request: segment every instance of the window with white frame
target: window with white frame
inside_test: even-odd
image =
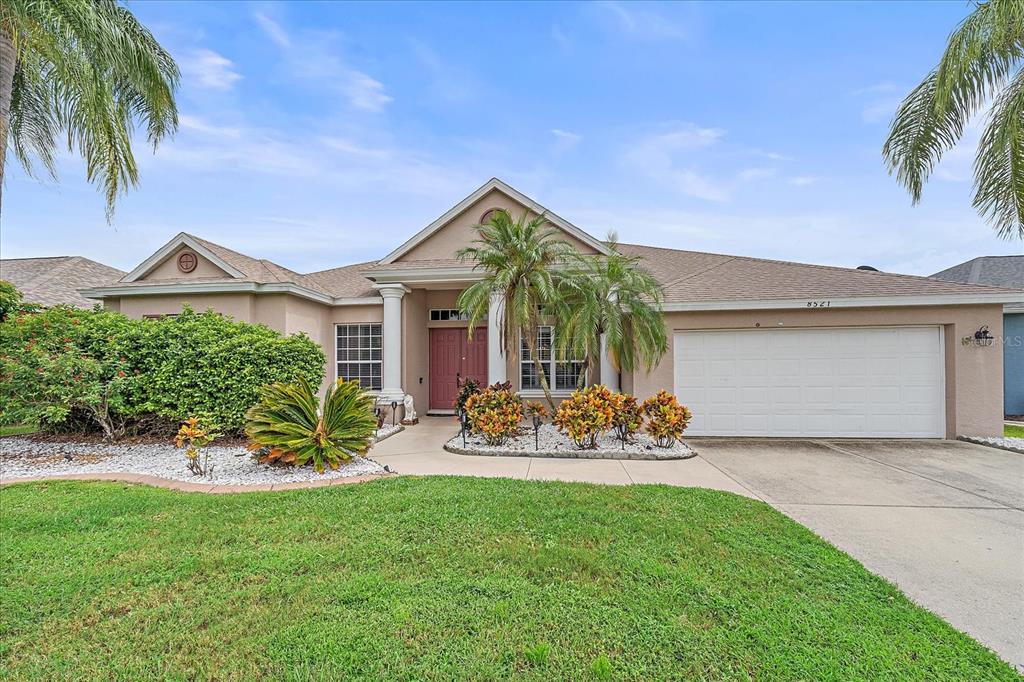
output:
[[[560,357],[555,345],[554,328],[550,326],[540,326],[537,333],[536,350],[550,389],[558,391],[570,391],[576,389],[579,377],[585,370],[585,364],[582,360]],[[536,366],[525,339],[521,337],[520,386],[521,390],[538,390],[542,388]]]
[[[337,378],[349,381],[358,381],[362,387],[371,390],[382,390],[382,323],[361,323],[359,324],[336,324]]]

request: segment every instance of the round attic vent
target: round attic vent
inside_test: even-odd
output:
[[[179,270],[184,273],[189,273],[195,270],[197,266],[198,260],[194,253],[186,251],[180,254],[177,259],[177,265]]]
[[[504,212],[504,209],[496,207],[489,209],[483,213],[480,219],[480,225],[489,225],[491,220],[497,212]]]
[[[856,268],[856,269],[864,271],[879,272],[878,269],[872,266],[866,265],[861,265]]]

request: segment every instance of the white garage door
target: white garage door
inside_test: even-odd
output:
[[[941,330],[937,327],[901,327],[897,328],[830,329],[781,329],[738,331],[676,332],[674,342],[675,393],[695,413],[687,435],[825,437],[944,437],[944,374]]]

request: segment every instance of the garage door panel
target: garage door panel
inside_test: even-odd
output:
[[[835,436],[860,437],[943,437],[944,389],[941,330],[937,327],[915,328],[829,329],[782,329],[710,332],[677,332],[674,340],[676,394],[693,410],[695,416],[688,433],[696,435]]]

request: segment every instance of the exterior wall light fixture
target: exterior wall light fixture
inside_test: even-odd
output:
[[[988,325],[982,325],[973,335],[967,336],[962,339],[962,345],[991,346],[995,338],[990,333]]]

